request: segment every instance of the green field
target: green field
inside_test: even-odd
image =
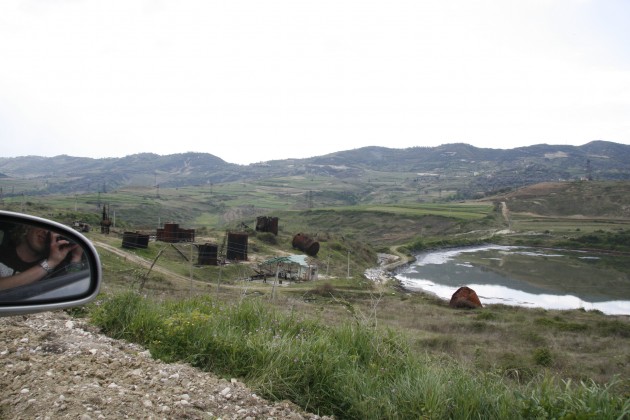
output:
[[[599,312],[530,310],[492,304],[480,311],[457,311],[429,295],[405,292],[395,282],[373,283],[362,274],[376,265],[377,253],[465,244],[477,241],[548,246],[596,247],[623,252],[630,221],[618,214],[596,217],[591,200],[579,218],[573,212],[552,215],[529,212],[521,200],[535,200],[537,208],[558,208],[558,191],[553,196],[501,197],[485,202],[440,201],[437,193],[428,202],[407,177],[393,175],[368,181],[381,187],[390,184],[389,192],[365,199],[366,183],[334,182],[324,177],[293,177],[249,183],[233,183],[180,188],[139,187],[75,196],[46,195],[4,198],[0,208],[43,216],[68,224],[75,220],[87,221],[94,227],[87,235],[96,245],[101,255],[105,282],[99,304],[86,309],[100,326],[113,335],[141,343],[169,361],[180,360],[243,379],[269,398],[290,398],[310,410],[354,418],[397,417],[391,413],[425,413],[427,418],[624,418],[630,415],[630,318],[604,315]],[[248,232],[248,262],[198,267],[193,263],[196,250],[191,244],[167,244],[151,241],[147,250],[122,250],[120,237],[125,230],[152,232],[166,221],[197,230],[197,243],[221,243],[228,229]],[[300,231],[320,241],[320,252],[312,260],[321,276],[317,281],[276,283],[248,280],[262,260],[299,251],[292,249],[292,237]],[[275,319],[293,328],[310,328],[309,340],[296,345],[295,336],[260,333],[260,328],[271,328],[260,317]],[[279,369],[300,356],[317,366],[331,366],[333,370],[313,372],[318,387],[299,382],[303,370]],[[253,229],[258,215],[279,216],[279,236],[258,233]],[[109,235],[100,234],[99,224],[104,204],[117,222]],[[388,373],[371,383],[363,373],[382,372]],[[612,185],[603,184],[601,189],[590,186],[593,199]],[[496,203],[508,199],[509,220]],[[331,399],[325,388],[349,399]],[[405,389],[398,399],[390,388]],[[450,410],[456,400],[464,412]],[[212,308],[225,308],[219,317]],[[224,358],[220,366],[209,361]],[[147,269],[160,254],[153,270]],[[394,363],[398,356],[405,366]],[[158,333],[172,341],[160,340]]]

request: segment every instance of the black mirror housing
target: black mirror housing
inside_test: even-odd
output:
[[[34,216],[0,210],[0,316],[5,316],[61,309],[83,305],[93,300],[99,292],[102,280],[102,271],[99,256],[94,246],[85,236],[73,229],[60,223]]]

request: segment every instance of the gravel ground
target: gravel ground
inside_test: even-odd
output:
[[[235,379],[228,381],[184,364],[166,364],[152,359],[148,351],[139,346],[104,336],[94,327],[79,319],[72,318],[63,311],[0,318],[0,418],[15,419],[146,419],[331,419],[304,412],[290,402],[272,403],[261,398]]]

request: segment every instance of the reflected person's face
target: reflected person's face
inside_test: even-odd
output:
[[[28,228],[25,238],[26,244],[35,254],[43,255],[47,252],[49,231],[45,229],[37,228]]]

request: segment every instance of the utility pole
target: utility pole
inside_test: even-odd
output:
[[[222,265],[220,261],[219,264],[219,271],[217,281],[217,291],[216,289],[217,295],[217,297],[220,291],[220,286],[222,274],[222,270],[223,264]]]
[[[192,298],[193,294],[193,251],[194,243],[191,242],[190,257],[190,295]]]
[[[146,274],[142,278],[139,290],[141,293],[148,278],[148,277],[157,261],[160,257],[164,250],[164,248],[162,248],[157,255],[153,261],[149,269]]]
[[[275,299],[276,289],[276,285],[278,281],[279,277],[279,271],[280,263],[276,263],[276,268],[274,280],[272,288],[271,300],[274,301]]]
[[[347,266],[347,278],[350,278],[350,251],[348,248]]]
[[[328,254],[327,258],[326,273],[326,277],[328,277],[329,269],[330,258],[330,254]]]

